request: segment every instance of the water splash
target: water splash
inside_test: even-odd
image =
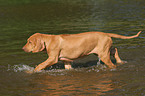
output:
[[[94,72],[106,71],[106,67],[107,68],[105,65],[99,64],[100,65],[89,67],[88,70],[85,72],[89,72],[96,71]]]
[[[27,65],[21,64],[17,65],[8,65],[8,67],[7,71],[20,72],[30,73],[29,74],[35,73],[34,71],[35,68]],[[50,70],[42,70],[38,72],[35,72],[38,73],[46,73],[47,74],[56,76],[57,75],[66,75],[67,71],[68,70],[62,69],[52,69]]]
[[[101,71],[107,71],[107,67],[104,65],[100,64],[100,65],[90,67],[84,68],[77,68],[69,70],[61,69],[56,69],[46,70],[42,70],[39,72],[35,72],[37,73],[43,73],[55,76],[60,75],[68,75],[72,73],[70,72],[88,72],[86,73],[91,72],[97,72],[97,73]],[[7,71],[22,72],[29,73],[31,73],[29,74],[34,73],[34,69],[36,68],[23,64],[18,64],[20,65],[8,65],[8,67]],[[116,71],[114,70],[109,70],[112,71]]]
[[[34,67],[31,67],[27,65],[23,65],[19,64],[21,65],[12,65],[14,66],[8,65],[8,70],[6,71],[11,71],[9,70],[16,72],[29,71],[33,71],[34,69]]]

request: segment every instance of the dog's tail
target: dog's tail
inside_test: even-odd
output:
[[[117,38],[124,39],[129,39],[134,38],[139,36],[139,34],[143,31],[139,31],[136,35],[130,36],[125,36],[116,34],[110,33],[106,33],[106,35],[109,35],[107,36]]]

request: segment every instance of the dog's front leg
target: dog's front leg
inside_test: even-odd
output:
[[[67,61],[64,61],[64,65],[65,69],[70,70],[68,69],[73,69],[71,65],[71,62]]]
[[[43,69],[52,65],[58,62],[57,58],[53,57],[54,58],[49,57],[48,59],[37,66],[34,70],[34,72],[38,72]]]

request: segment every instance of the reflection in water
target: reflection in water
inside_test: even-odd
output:
[[[21,81],[21,78],[30,78],[26,80],[28,85],[27,88],[24,88],[25,94],[27,96],[52,96],[54,95],[59,96],[64,95],[68,96],[75,95],[80,96],[89,95],[94,96],[99,95],[103,95],[107,94],[105,93],[114,89],[112,85],[112,71],[107,70],[105,69],[106,67],[102,65],[98,66],[94,66],[86,68],[77,68],[72,70],[58,69],[44,70],[38,73],[34,73],[30,74],[26,73],[26,75],[22,75],[22,77],[17,76],[19,77],[19,78],[17,82]],[[20,74],[28,70],[30,71],[35,69],[34,68],[27,65],[18,65],[10,66],[9,64],[7,72],[8,71],[12,71],[16,73],[14,74]],[[14,77],[13,80],[15,80]]]
[[[109,72],[102,72],[106,74],[101,74],[101,72],[92,72],[86,73],[88,72],[80,71],[79,72],[76,70],[68,71],[62,70],[67,74],[63,75],[59,75],[55,76],[49,75],[48,76],[49,72],[43,73],[44,74],[39,73],[37,77],[33,77],[33,78],[30,82],[35,85],[32,85],[34,86],[28,89],[32,89],[25,95],[42,96],[54,96],[52,95],[61,96],[80,96],[89,95],[94,96],[106,94],[104,93],[111,90],[113,90],[111,77],[112,77],[112,74]],[[56,72],[55,74],[57,74]]]

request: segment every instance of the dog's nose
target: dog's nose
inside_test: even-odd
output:
[[[31,52],[27,49],[28,48],[24,46],[22,49],[23,50],[26,52]]]
[[[21,49],[25,51],[25,47],[24,47]]]

